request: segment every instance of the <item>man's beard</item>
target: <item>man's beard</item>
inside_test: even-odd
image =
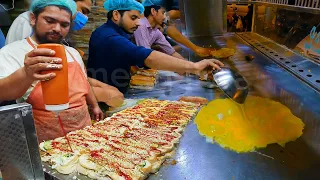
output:
[[[40,44],[51,43],[56,43],[61,44],[62,40],[63,40],[63,36],[61,34],[54,31],[50,32],[46,32],[44,35],[40,35],[37,31],[36,27],[35,30],[35,35]],[[50,35],[55,35],[60,37],[56,40],[51,40],[47,37]]]
[[[138,28],[136,26],[135,30],[133,30],[133,32],[131,32],[127,31],[124,25],[123,20],[121,17],[119,24],[119,26],[125,33],[129,34],[133,34],[136,29]]]

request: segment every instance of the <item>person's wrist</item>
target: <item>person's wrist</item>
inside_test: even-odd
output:
[[[95,108],[99,108],[98,102],[96,101],[91,104],[91,105],[93,109]]]
[[[185,72],[182,73],[189,73],[196,74],[197,66],[197,64],[193,62],[188,61],[188,63],[186,63]]]
[[[191,48],[190,49],[195,52],[197,51],[199,47],[195,45],[191,45]]]
[[[23,76],[25,81],[27,82],[31,82],[31,83],[36,80],[31,76],[28,75],[26,67],[24,67],[26,66],[22,67],[21,71],[22,75]]]

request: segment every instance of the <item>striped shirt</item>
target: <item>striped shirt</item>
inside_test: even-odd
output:
[[[169,55],[171,55],[175,53],[175,51],[174,49],[166,39],[164,35],[161,32],[161,31],[156,28],[152,28],[148,20],[145,17],[140,20],[140,25],[138,29],[134,32],[134,36],[135,42],[137,46],[143,46],[143,47],[151,49],[152,44],[153,45],[159,45],[162,51],[163,52]]]

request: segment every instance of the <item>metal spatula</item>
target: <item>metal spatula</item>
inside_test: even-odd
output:
[[[248,94],[248,84],[244,77],[241,76],[241,75],[234,71],[228,68],[223,68],[219,71],[212,71],[214,80],[220,89],[230,98],[236,102],[240,104],[243,104]]]

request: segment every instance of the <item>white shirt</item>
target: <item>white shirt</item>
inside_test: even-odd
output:
[[[10,28],[7,34],[6,40],[6,44],[7,44],[24,39],[32,35],[33,31],[33,29],[31,25],[30,24],[30,10],[19,15],[14,21],[10,27]]]
[[[33,50],[33,47],[28,43],[26,39],[22,39],[24,40],[17,41],[7,45],[1,49],[0,50],[0,79],[7,77],[16,71],[24,66],[24,59],[26,54]],[[85,68],[84,64],[80,55],[78,51],[75,49],[71,47],[65,46],[66,49],[73,55],[76,60],[80,65],[80,66],[86,76]],[[27,91],[24,96],[18,99],[17,101],[18,103],[25,102],[28,98],[38,81],[35,81]],[[66,51],[67,58],[68,62],[72,62],[74,61],[71,55]],[[37,46],[36,42],[35,42],[30,38],[31,42],[36,46]]]

